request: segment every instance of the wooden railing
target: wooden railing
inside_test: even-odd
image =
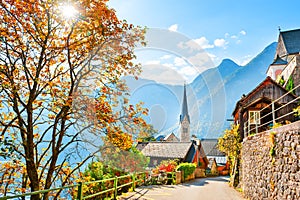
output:
[[[88,199],[101,195],[109,193],[112,193],[113,199],[117,199],[116,198],[118,194],[118,189],[120,189],[126,186],[131,186],[133,190],[134,191],[136,187],[139,183],[145,183],[146,179],[147,172],[139,172],[141,173],[137,173],[121,176],[116,177],[108,179],[99,180],[87,182],[80,182],[77,184],[61,187],[50,189],[26,193],[12,196],[8,196],[0,197],[0,200],[14,199],[22,197],[26,197],[34,195],[40,195],[51,192],[56,191],[60,191],[65,189],[69,189],[73,188],[75,191],[77,186],[77,195],[72,197],[73,199],[82,200]],[[101,184],[107,182],[112,182],[113,180],[113,187],[107,189],[102,191],[91,194],[85,196],[84,193],[83,189],[84,185],[99,184]],[[124,179],[127,178],[131,180],[129,182],[119,185],[121,179]],[[172,179],[172,183],[174,179],[175,178],[174,173],[167,173],[172,175],[171,176],[171,177],[167,179]]]
[[[269,105],[265,106],[261,109],[256,111],[256,113],[260,113],[256,114],[251,117],[249,116],[247,121],[245,122],[244,123],[244,138],[245,138],[250,135],[257,134],[262,127],[266,127],[270,129],[274,127],[276,123],[280,123],[284,118],[290,116],[294,116],[295,118],[295,110],[292,108],[295,108],[297,104],[299,105],[300,96],[298,96],[292,100],[289,101],[285,103],[281,103],[280,100],[284,98],[291,93],[297,89],[300,88],[300,84],[296,86],[292,89],[292,90],[284,94],[275,100],[272,101]],[[286,109],[285,113],[281,115],[276,117],[276,112],[277,112],[282,109]],[[268,108],[272,108],[270,112],[267,112],[263,115],[260,114],[261,113]],[[279,104],[280,105],[276,109],[275,104]],[[267,120],[270,116],[272,120]],[[299,117],[296,119],[294,120],[299,120]],[[262,122],[263,120],[264,118],[264,122]],[[290,108],[287,107],[290,106]],[[249,122],[254,122],[252,123]]]

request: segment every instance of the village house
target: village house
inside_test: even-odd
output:
[[[182,162],[197,163],[199,167],[199,165],[204,166],[206,167],[208,163],[207,159],[203,150],[197,143],[198,142],[195,141],[191,142],[151,142],[147,143],[141,151],[144,155],[150,158],[150,160],[149,167],[152,168],[157,166],[161,161],[166,160],[172,160],[176,159],[180,162]]]
[[[206,156],[210,164],[213,159],[216,163],[216,167],[219,175],[228,175],[229,173],[229,163],[226,157],[225,153],[221,152],[218,147],[218,139],[201,139],[201,143]]]
[[[297,105],[299,101],[300,89],[299,85],[300,81],[300,29],[294,30],[280,32],[274,61],[269,67],[267,71],[267,78],[261,82],[258,86],[249,93],[243,96],[237,103],[233,112],[235,124],[239,124],[239,133],[241,134],[241,138],[244,138],[251,134],[265,131],[273,127],[275,123],[286,124],[297,120],[293,112],[293,110]]]
[[[290,93],[285,96],[281,99],[280,97],[289,92],[288,91],[268,76],[264,81],[260,83],[257,87],[248,94],[242,97],[237,103],[233,113],[235,123],[239,125],[239,133],[241,134],[241,138],[247,137],[247,135],[254,133],[265,131],[269,129],[274,125],[274,121],[282,124],[294,121],[296,117],[292,114],[284,116],[286,114],[292,112],[296,106],[298,102],[289,103],[297,98],[296,96]],[[272,102],[277,99],[279,100],[275,102],[272,107]],[[273,120],[273,118],[276,119],[278,120]]]

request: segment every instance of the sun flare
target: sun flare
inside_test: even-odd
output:
[[[63,15],[66,19],[69,19],[75,17],[78,13],[78,12],[75,8],[74,6],[68,4],[66,5],[61,6],[61,8],[60,8]]]

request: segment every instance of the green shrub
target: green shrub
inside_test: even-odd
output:
[[[182,163],[178,165],[176,169],[178,171],[183,171],[184,173],[184,178],[186,179],[189,175],[193,174],[196,168],[196,164],[192,163]]]

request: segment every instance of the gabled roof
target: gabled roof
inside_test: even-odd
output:
[[[285,65],[289,63],[287,61],[280,58],[278,54],[276,58],[271,65]]]
[[[190,118],[188,112],[187,100],[186,91],[186,85],[185,83],[184,88],[183,100],[182,107],[182,111],[180,117],[180,122],[182,122],[185,117],[186,116],[188,120],[189,124],[190,122]]]
[[[218,140],[216,139],[202,139],[201,142],[203,149],[207,157],[208,156],[225,156],[225,154],[219,151],[217,144],[218,146]]]
[[[253,106],[254,105],[258,103],[262,102],[270,104],[272,103],[272,100],[270,98],[263,96],[264,97],[260,97],[253,101],[248,103],[247,105],[244,105],[245,110],[246,109]],[[280,106],[281,104],[277,102],[275,102],[276,107],[277,106]]]
[[[143,150],[145,146],[148,146],[146,145],[150,142],[138,142],[138,145],[137,143],[136,148],[140,151],[142,151]]]
[[[170,141],[168,140],[172,139],[172,136],[176,141],[171,140],[174,142],[179,142],[179,139],[173,132],[169,134],[165,137],[164,138],[163,140],[166,141]]]
[[[252,97],[255,93],[259,91],[265,86],[269,84],[272,84],[276,87],[281,89],[284,93],[288,93],[288,92],[285,88],[280,85],[270,77],[269,76],[263,81],[255,88],[245,96],[244,96],[238,101],[234,110],[232,114],[234,116],[237,111],[238,111],[239,107],[244,106],[245,102]],[[287,94],[296,98],[296,96],[291,93]],[[276,99],[271,99],[274,100]]]
[[[186,158],[186,157],[189,152],[189,151],[193,144],[192,142],[185,143],[179,142],[149,142],[142,150],[143,155],[144,155],[148,157],[157,157],[173,159],[177,158],[182,159]]]
[[[292,54],[299,53],[300,51],[300,29],[294,29],[296,30],[292,30],[280,32],[280,34],[282,37],[285,48],[287,52],[287,54]]]

